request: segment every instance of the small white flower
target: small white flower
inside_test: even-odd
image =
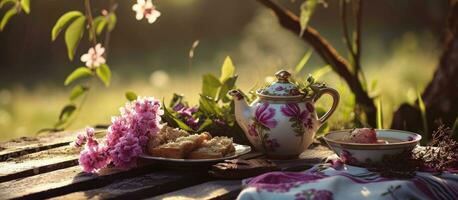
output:
[[[136,12],[136,19],[139,20],[146,18],[150,24],[155,22],[157,19],[161,14],[157,9],[156,11],[156,7],[153,5],[152,0],[137,0],[137,3],[133,5],[132,10]]]
[[[82,55],[81,57],[81,61],[85,63],[88,68],[94,68],[98,67],[102,64],[105,64],[106,61],[103,55],[105,51],[105,48],[102,47],[101,44],[97,44],[96,46],[89,49],[88,52],[88,53]]]

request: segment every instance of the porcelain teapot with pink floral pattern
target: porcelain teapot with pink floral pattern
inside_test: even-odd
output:
[[[235,117],[237,122],[243,130],[247,138],[257,151],[264,151],[268,157],[276,159],[286,159],[297,158],[313,141],[316,132],[319,128],[334,112],[339,102],[339,92],[322,84],[314,90],[314,94],[311,96],[300,90],[299,86],[289,81],[291,74],[283,69],[276,73],[277,81],[264,88],[257,90],[257,98],[249,106],[240,90],[233,90],[229,91],[229,95],[233,96],[235,107]],[[314,103],[324,94],[329,94],[333,99],[332,108],[318,119]]]

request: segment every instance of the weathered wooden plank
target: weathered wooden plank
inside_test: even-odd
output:
[[[200,199],[214,199],[227,197],[231,192],[235,192],[240,191],[242,187],[241,180],[217,180],[213,181],[206,182],[201,184],[186,188],[162,195],[150,198],[147,199],[152,200],[162,200],[160,199],[167,200],[177,200]]]
[[[184,170],[177,170],[173,171],[169,170],[165,171],[158,171],[140,176],[117,181],[109,185],[103,187],[85,191],[80,191],[57,197],[57,199],[79,199],[83,198],[104,199],[109,198],[122,199],[126,197],[144,198],[169,192],[204,182],[210,180],[207,172],[209,166],[205,167],[201,167],[191,166]],[[250,153],[240,157],[246,159],[256,158],[263,155],[259,153]],[[156,166],[155,163],[149,163],[153,166]]]
[[[130,178],[124,181],[120,186],[127,188],[124,195],[134,195],[138,193],[147,192],[147,194],[153,194],[162,191],[168,192],[162,187],[187,187],[186,183],[181,183],[181,180],[186,180],[191,182],[195,180],[200,181],[194,175],[184,176],[173,182],[167,182],[167,178],[162,178],[165,184],[159,184],[155,186],[145,187],[140,190],[128,190],[128,188],[137,188],[137,181],[130,181],[130,179],[142,178],[140,176],[159,170],[160,166],[152,162],[141,162],[137,168],[127,171],[122,171],[115,169],[104,169],[98,174],[93,175],[82,173],[80,167],[76,166],[53,171],[47,173],[16,180],[0,183],[0,196],[8,199],[21,198],[48,198],[63,195],[74,192],[95,189],[119,182],[120,180]],[[245,158],[252,158],[262,156],[258,153],[251,153],[243,156]],[[189,168],[192,172],[200,170]],[[145,180],[154,181],[153,177]],[[205,171],[206,167],[201,169]],[[193,182],[194,185],[199,182]]]
[[[210,179],[207,174],[206,170],[193,169],[192,171],[164,171],[154,172],[136,177],[116,181],[109,185],[100,188],[78,192],[73,193],[66,195],[57,197],[54,199],[124,199],[129,198],[138,199],[158,195],[204,182]]]
[[[0,182],[3,182],[15,179],[20,178],[26,177],[48,172],[58,169],[74,166],[78,164],[78,157],[80,149],[72,147],[67,145],[68,146],[60,147],[56,148],[29,154],[14,158],[11,158],[6,161],[0,163]]]
[[[0,162],[8,159],[45,150],[59,147],[67,145],[74,140],[77,131],[65,131],[63,132],[57,132],[53,133],[41,134],[35,137],[23,137],[16,139],[11,140],[4,142],[0,142]]]

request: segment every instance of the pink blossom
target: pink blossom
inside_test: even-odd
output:
[[[150,24],[154,23],[161,14],[156,8],[153,4],[151,0],[137,0],[137,3],[133,5],[132,10],[136,12],[136,19],[139,20],[146,18]]]
[[[109,149],[105,146],[100,147],[99,143],[94,138],[95,132],[93,128],[86,128],[86,137],[87,142],[84,150],[80,153],[79,164],[83,167],[83,171],[87,172],[88,173],[92,173],[97,172],[97,170],[106,166],[109,162],[109,158],[107,154],[107,149]]]
[[[143,152],[142,148],[139,143],[139,139],[132,134],[128,133],[128,134],[120,138],[119,142],[118,142],[110,152],[110,155],[115,166],[126,169],[130,168],[134,166],[135,166],[138,155],[139,155]]]
[[[87,148],[80,153],[79,163],[82,167],[84,172],[90,173],[94,173],[98,171],[100,169],[106,167],[109,162],[109,158],[107,152],[107,147],[105,147],[99,148],[98,146],[94,148]]]
[[[261,104],[256,107],[255,114],[255,119],[260,123],[265,126],[269,128],[275,128],[277,124],[277,122],[274,118],[275,114],[275,109],[270,107],[269,108],[269,103],[265,102],[266,103]]]
[[[85,64],[87,67],[92,69],[93,68],[99,67],[101,64],[105,64],[106,61],[103,55],[105,51],[105,48],[102,47],[100,43],[93,47],[88,50],[88,53],[82,55],[80,59],[81,59],[82,62],[85,62]]]
[[[108,129],[108,133],[102,145],[94,138],[94,129],[90,128],[86,129],[86,134],[85,138],[86,142],[85,150],[81,152],[79,162],[85,172],[95,172],[99,169],[104,167],[111,162],[117,167],[126,169],[135,166],[137,157],[141,154],[146,146],[149,137],[154,137],[161,128],[161,116],[164,112],[159,101],[151,97],[139,97],[135,101],[127,103],[121,110],[121,116],[112,118],[112,124]]]

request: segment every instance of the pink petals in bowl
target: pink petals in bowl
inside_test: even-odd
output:
[[[344,130],[331,132],[324,136],[324,139],[328,145],[341,159],[344,163],[352,165],[363,166],[368,166],[382,161],[384,157],[400,155],[403,153],[411,151],[417,146],[421,138],[421,136],[415,133],[398,130],[361,128],[363,129]]]

